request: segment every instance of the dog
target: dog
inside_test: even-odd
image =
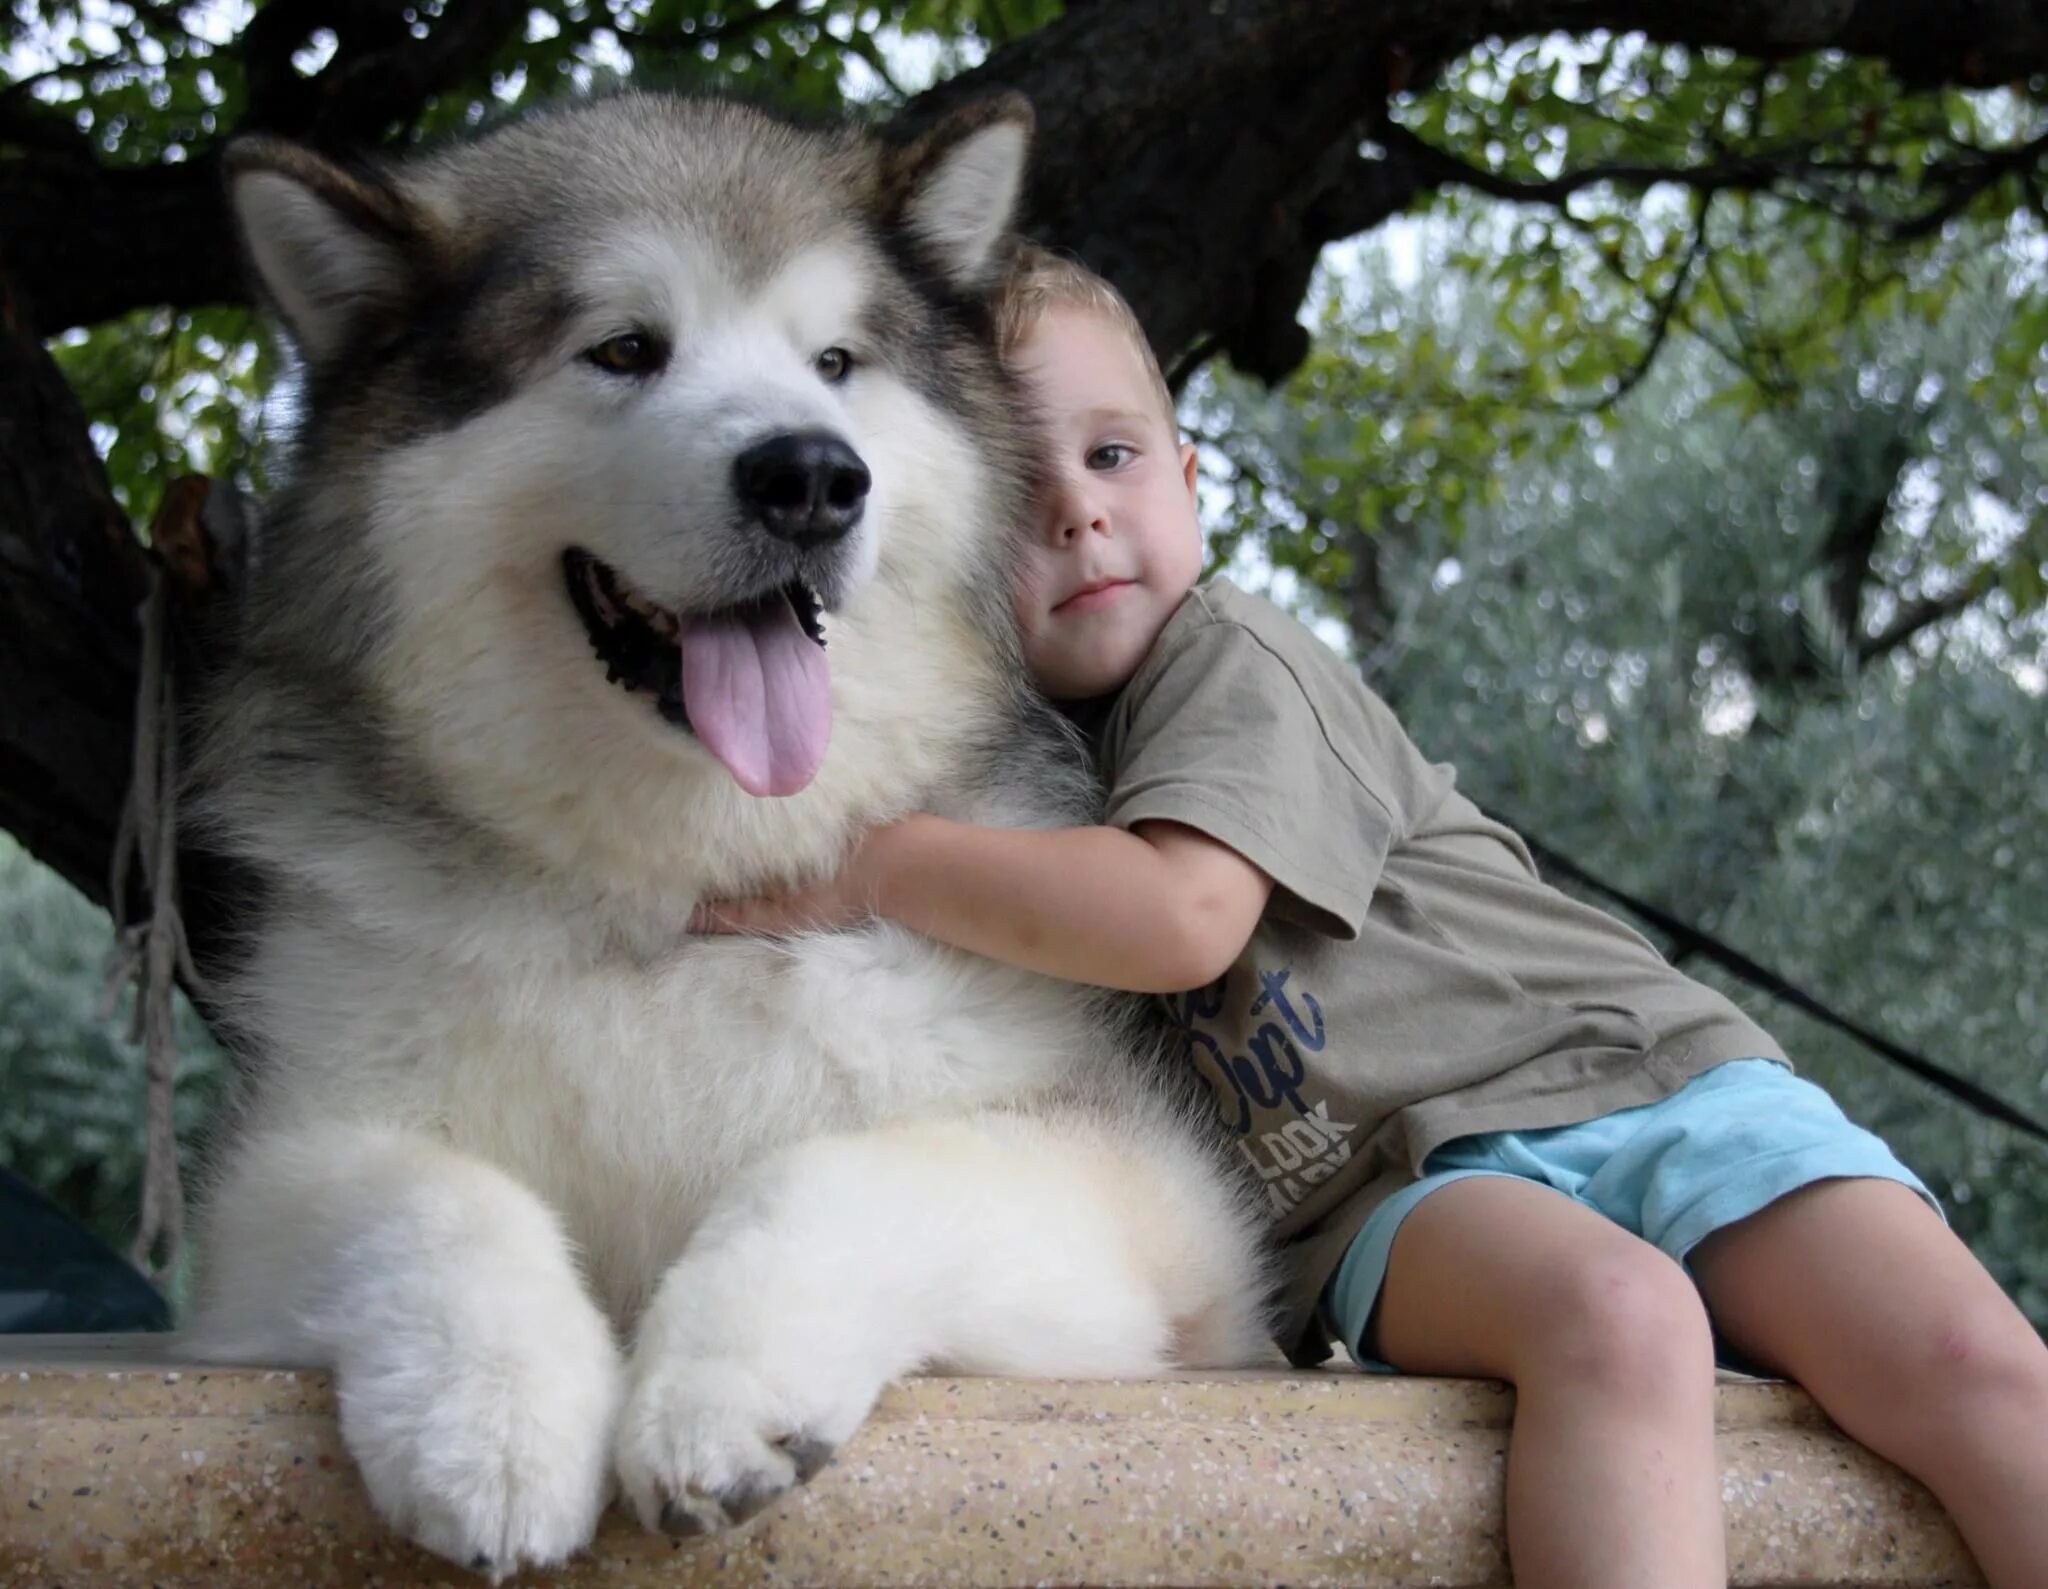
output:
[[[1079,741],[1025,685],[1007,599],[1006,528],[1021,521],[1034,463],[1029,416],[993,356],[987,315],[1028,153],[1029,106],[997,98],[914,135],[793,124],[736,102],[627,94],[545,111],[404,161],[349,167],[282,140],[233,144],[226,175],[249,267],[300,359],[286,474],[246,567],[236,643],[199,713],[200,835],[261,881],[221,1007],[248,1077],[207,1177],[190,1337],[201,1357],[330,1366],[345,1440],[381,1516],[422,1546],[497,1578],[582,1548],[617,1483],[647,1527],[689,1534],[731,1527],[813,1473],[906,1371],[1114,1377],[1267,1360],[1259,1213],[1131,1002],[969,957],[887,925],[773,941],[691,937],[692,908],[825,875],[862,827],[920,809],[1020,827],[1089,821],[1097,798]]]

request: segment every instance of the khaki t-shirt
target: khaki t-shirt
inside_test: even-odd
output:
[[[1099,744],[1113,826],[1165,819],[1205,832],[1263,869],[1277,886],[1243,957],[1217,984],[1166,1002],[1242,1153],[1261,1179],[1288,1259],[1281,1341],[1300,1363],[1329,1355],[1315,1303],[1351,1240],[1380,1201],[1416,1176],[1428,1153],[1456,1136],[1570,1124],[1659,1099],[1721,1061],[1783,1054],[1731,1001],[1675,971],[1636,931],[1542,883],[1522,842],[1456,791],[1452,769],[1427,762],[1388,708],[1345,662],[1281,609],[1218,578],[1192,592],[1101,723]]]

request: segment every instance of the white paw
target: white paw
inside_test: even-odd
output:
[[[525,1567],[558,1565],[587,1544],[612,1493],[610,1446],[623,1375],[605,1322],[579,1294],[544,1306],[530,1302],[521,1315],[463,1335],[422,1331],[362,1342],[336,1368],[341,1432],[380,1516],[413,1541],[496,1582]]]
[[[616,1464],[627,1495],[646,1528],[681,1536],[712,1532],[740,1523],[821,1469],[862,1421],[879,1386],[847,1396],[820,1395],[787,1382],[778,1384],[755,1365],[726,1361],[682,1361],[672,1358],[644,1366],[629,1392],[619,1426]]]

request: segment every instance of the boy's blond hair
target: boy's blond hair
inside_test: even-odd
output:
[[[1045,312],[1057,307],[1078,308],[1103,316],[1125,335],[1150,377],[1168,425],[1177,428],[1175,403],[1158,361],[1140,323],[1125,299],[1108,281],[1080,263],[1028,241],[1020,245],[993,302],[998,354],[1008,366]]]

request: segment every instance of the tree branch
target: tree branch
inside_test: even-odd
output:
[[[434,97],[461,87],[517,33],[527,14],[526,0],[449,0],[423,37],[414,37],[406,0],[281,0],[286,12],[273,34],[262,38],[265,94],[258,99],[253,61],[251,109],[240,129],[287,133],[330,148],[349,149],[379,143],[395,128],[411,126]],[[330,28],[338,38],[335,58],[314,78],[299,77],[289,58],[317,28]],[[259,9],[243,41],[280,8],[275,4]]]
[[[1905,472],[1917,458],[1917,448],[1902,429],[1887,438],[1875,473],[1877,489],[1851,496],[1844,504],[1821,547],[1821,567],[1833,622],[1841,635],[1860,636],[1865,592],[1872,575],[1872,561],[1890,515],[1890,505]]]
[[[105,320],[138,307],[169,304],[186,307],[247,301],[219,175],[217,145],[182,163],[140,168],[104,166],[72,152],[0,160],[0,213],[7,214],[11,268],[42,323],[54,330]],[[251,76],[250,109],[239,130],[262,128],[345,149],[379,142],[391,127],[413,121],[435,95],[458,87],[501,47],[525,17],[522,0],[467,0],[449,5],[424,40],[412,37],[397,0],[280,0],[259,10],[236,47],[245,50]],[[289,57],[320,27],[332,27],[347,44],[317,77],[301,78]],[[20,148],[25,142],[14,128],[0,128],[0,138]]]
[[[1947,189],[1945,197],[1909,220],[1892,225],[1888,233],[1896,241],[1911,241],[1936,233],[1950,220],[1961,214],[1977,198],[2009,176],[2034,174],[2048,155],[2048,133],[2019,146],[1995,151],[1971,151],[1971,157],[1929,171],[1930,184]]]
[[[1606,185],[1633,192],[1669,183],[1711,193],[1726,190],[1769,192],[1786,201],[1821,207],[1853,225],[1875,227],[1892,240],[1906,243],[1932,234],[2007,176],[2033,174],[2048,160],[2048,135],[2005,149],[1964,148],[1952,159],[1925,168],[1915,185],[1942,191],[1942,198],[1905,220],[1887,220],[1854,192],[1855,184],[1875,178],[1899,181],[1904,177],[1895,161],[1823,159],[1804,148],[1773,150],[1701,163],[1619,162],[1592,166],[1547,179],[1516,178],[1476,166],[1389,120],[1379,134],[1384,142],[1407,153],[1432,186],[1454,184],[1510,202],[1559,205],[1588,188]]]
[[[400,6],[385,0],[273,0],[256,11],[234,47],[240,56],[249,89],[244,127],[309,138],[350,60],[376,56],[407,40],[409,25]],[[335,56],[321,72],[311,77],[300,74],[292,58],[322,30],[333,32],[337,42]]]
[[[1586,188],[1604,184],[1636,191],[1664,184],[1687,186],[1710,193],[1725,189],[1767,187],[1790,171],[1795,163],[1761,157],[1740,158],[1695,165],[1618,163],[1591,167],[1540,181],[1508,177],[1469,163],[1431,143],[1400,124],[1389,120],[1377,134],[1390,148],[1404,153],[1432,186],[1455,184],[1507,201],[1557,206]]]
[[[205,154],[184,164],[128,170],[40,157],[0,159],[0,213],[8,217],[4,241],[19,288],[34,305],[37,319],[52,332],[109,319],[137,308],[166,303],[182,306],[247,302],[215,154]]]
[[[688,31],[658,34],[636,29],[616,19],[611,28],[622,41],[630,41],[642,50],[663,53],[698,50],[709,44],[726,47],[749,38],[776,23],[804,17],[803,0],[772,0],[767,4],[720,16],[715,23],[700,25]],[[808,15],[822,22],[822,8]],[[856,28],[855,38],[863,37]]]
[[[997,86],[1025,91],[1041,110],[1037,180],[1042,228],[1133,289],[1145,324],[1169,354],[1211,331],[1277,367],[1287,342],[1272,296],[1308,279],[1302,261],[1314,232],[1329,233],[1336,207],[1317,204],[1341,184],[1370,112],[1385,104],[1395,57],[1421,82],[1436,64],[1485,39],[1614,28],[1681,45],[1716,45],[1770,60],[1823,47],[1884,59],[1914,82],[2004,83],[2048,70],[2048,15],[2034,0],[1977,0],[1962,27],[1948,0],[1866,0],[1850,8],[1739,0],[1709,8],[1671,0],[1236,0],[1128,0],[1116,6],[1080,6],[915,101],[911,115],[928,115]],[[14,270],[51,331],[141,307],[242,301],[211,149],[199,148],[190,163],[139,170],[90,169],[30,150],[0,162],[0,206],[16,239]],[[423,39],[413,38],[404,0],[275,0],[258,9],[238,46],[250,78],[250,108],[242,128],[294,133],[333,148],[371,146],[475,74],[518,30],[524,0],[451,0]],[[1503,195],[1536,199],[1586,181],[1684,181],[1726,188],[1786,173],[1781,159],[1772,173],[1737,160],[1693,170],[1625,166]],[[314,78],[300,77],[290,57],[320,27],[336,33],[337,56]],[[1447,180],[1503,183],[1467,166],[1422,172],[1389,157],[1410,196]]]
[[[1655,303],[1650,334],[1632,366],[1600,397],[1576,405],[1580,412],[1601,412],[1612,409],[1642,382],[1656,362],[1678,317],[1678,310],[1698,266],[1706,254],[1710,213],[1716,189],[1704,188],[1696,195],[1694,223],[1686,251],[1666,292]]]
[[[1956,616],[1977,603],[1999,583],[1999,565],[1988,561],[1978,565],[1953,589],[1937,597],[1925,598],[1902,604],[1893,619],[1877,633],[1857,640],[1856,650],[1859,661],[1866,663],[1891,654],[1927,628]]]
[[[29,89],[36,82],[68,73],[72,68],[61,68],[20,79],[0,90],[0,145],[43,151],[46,156],[89,169],[97,165],[98,151],[91,139],[67,113],[34,98]]]

